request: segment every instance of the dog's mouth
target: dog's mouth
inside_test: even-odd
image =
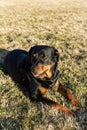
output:
[[[35,78],[40,78],[44,75],[45,75],[48,70],[48,69],[43,72],[39,74],[35,74],[33,71],[32,74]]]

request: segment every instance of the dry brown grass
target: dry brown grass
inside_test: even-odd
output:
[[[1,0],[0,3],[0,130],[58,130],[87,130],[87,1],[85,0],[49,0],[51,1],[43,0]],[[5,75],[2,70],[2,64],[5,56],[8,51],[16,48],[20,48],[28,50],[32,46],[36,44],[45,44],[54,46],[60,51],[60,55],[59,68],[61,75],[60,82],[70,88],[72,92],[82,104],[82,107],[78,110],[76,110],[76,117],[69,117],[58,111],[43,105],[42,103],[33,103],[19,90],[18,85],[13,82],[10,77]],[[56,93],[49,92],[47,92],[47,96],[56,101],[60,103],[69,107],[74,110],[75,108],[66,101],[64,97]]]

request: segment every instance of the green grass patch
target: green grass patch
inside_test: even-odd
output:
[[[4,129],[31,130],[71,130],[87,130],[87,125],[86,121],[87,117],[87,64],[86,66],[87,60],[87,36],[86,31],[87,23],[86,19],[87,15],[86,3],[86,0],[67,1],[65,0],[61,1],[55,0],[48,1],[44,0],[39,1],[35,0],[34,1],[30,0],[12,0],[14,1],[8,0],[9,1],[2,0],[0,3],[0,129]],[[15,84],[10,77],[5,75],[3,72],[3,62],[6,55],[8,51],[17,48],[28,50],[32,46],[37,44],[42,45],[41,44],[54,46],[55,48],[59,50],[60,56],[58,67],[60,74],[60,82],[64,85],[71,90],[75,97],[78,99],[82,106],[81,108],[76,110],[64,97],[59,94],[55,92],[49,91],[47,92],[46,96],[57,102],[66,106],[75,111],[76,117],[70,117],[61,112],[41,103],[33,102],[30,101],[19,88],[18,84]]]

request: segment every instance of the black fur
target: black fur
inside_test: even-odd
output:
[[[28,89],[30,97],[35,100],[40,100],[40,97],[42,97],[42,95],[39,90],[39,87],[43,86],[43,87],[47,88],[52,87],[54,83],[58,78],[57,63],[58,63],[59,55],[57,50],[53,47],[41,45],[42,46],[35,45],[37,46],[32,47],[29,51],[29,52],[23,50],[17,49],[9,52],[6,57],[5,60],[5,69],[7,73],[8,74],[9,74],[14,81],[20,84],[22,84],[26,86],[27,85],[29,89]],[[34,68],[37,63],[38,60],[42,65],[46,65],[51,63],[52,60],[54,63],[54,65],[52,69],[52,78],[49,79],[49,78],[42,79],[34,77],[32,73],[32,69],[34,69]],[[45,60],[44,58],[44,61],[41,60],[39,56],[41,54],[39,53],[44,53],[44,54],[46,58]],[[38,54],[36,59],[34,59],[33,54],[36,53]]]

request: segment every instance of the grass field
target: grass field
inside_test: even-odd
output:
[[[0,130],[86,130],[87,128],[87,0],[29,0],[0,0]],[[81,108],[77,110],[63,97],[59,94],[55,92],[55,93],[49,90],[46,95],[48,97],[59,103],[64,105],[75,111],[75,117],[70,117],[59,111],[42,104],[42,103],[31,102],[23,93],[19,88],[17,84],[14,83],[10,77],[5,75],[2,69],[3,65],[4,58],[8,51],[17,48],[29,50],[31,46],[36,44],[40,45],[45,44],[50,45],[56,47],[60,53],[59,68],[61,76],[60,78],[60,82],[70,89],[76,98],[78,99],[82,106]]]

